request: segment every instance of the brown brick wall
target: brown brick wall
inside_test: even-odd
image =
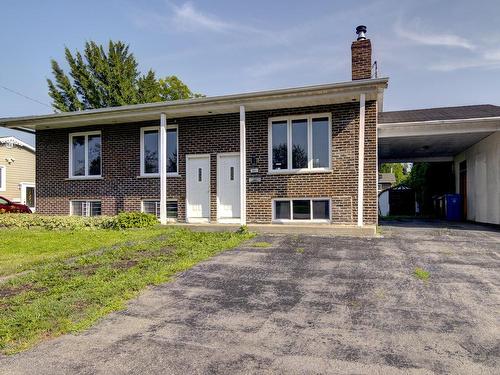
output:
[[[254,176],[250,171],[251,155],[257,155],[261,183],[247,183],[247,212],[248,222],[270,223],[272,214],[271,198],[276,197],[332,197],[332,216],[335,222],[355,222],[357,202],[357,163],[358,147],[359,103],[345,104],[247,113],[247,176]],[[113,215],[120,211],[139,211],[141,199],[159,199],[159,178],[137,178],[140,174],[140,127],[158,125],[157,121],[149,122],[54,130],[37,131],[37,211],[43,214],[68,214],[70,199],[102,199],[102,214]],[[320,113],[332,112],[332,171],[325,173],[313,173],[294,175],[268,175],[268,118],[284,115]],[[179,150],[179,177],[167,177],[167,196],[178,200],[180,221],[185,221],[185,155],[190,154],[211,154],[211,220],[216,221],[216,173],[217,153],[239,151],[239,113],[221,115],[169,119],[168,124],[178,124]],[[102,130],[102,180],[68,180],[68,166],[69,132]],[[367,102],[366,112],[365,163],[365,223],[375,223],[377,219],[376,208],[376,102]]]
[[[359,40],[353,42],[351,46],[352,60],[352,80],[367,79],[371,78],[372,56],[372,52],[371,41],[368,39],[364,40]]]

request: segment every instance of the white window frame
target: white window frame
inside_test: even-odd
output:
[[[98,216],[102,216],[102,200],[94,199],[73,199],[75,200],[70,200],[70,216],[76,216],[73,212],[73,202],[80,202],[85,203],[89,206],[87,210],[88,215],[79,215],[77,216],[86,217],[92,217],[90,214],[90,203],[93,202],[97,202],[101,203],[101,215],[95,215]]]
[[[151,126],[149,127],[142,127],[140,135],[140,177],[159,177],[161,173],[145,173],[144,168],[145,167],[144,162],[144,133],[148,131],[155,130],[160,134],[160,126]],[[177,161],[176,159],[177,171],[175,172],[167,172],[166,175],[169,176],[179,176],[179,136],[178,125],[167,125],[166,129],[168,130],[175,129],[176,131]],[[160,138],[158,135],[158,149],[160,153]],[[158,164],[160,160],[160,155],[158,155]]]
[[[103,141],[101,131],[93,131],[89,132],[85,132],[71,133],[69,135],[69,179],[102,179],[102,160],[103,162],[102,147]],[[101,144],[100,167],[100,175],[89,175],[88,157],[88,137],[93,135],[99,135],[101,139]],[[85,147],[84,145],[85,153],[85,176],[74,176],[73,173],[73,137],[84,136],[85,138]]]
[[[141,202],[141,212],[145,212],[144,202],[159,202],[157,203],[159,206],[160,202],[160,199],[156,199],[150,198],[152,199],[142,199]],[[179,212],[179,204],[177,199],[167,199],[166,202],[176,202],[177,204],[177,216]],[[178,218],[171,218],[167,217],[167,222],[177,222]],[[158,217],[158,221],[160,219],[159,216],[159,207],[158,209],[158,215],[155,215]]]
[[[300,115],[273,117],[268,119],[268,174],[284,174],[303,173],[326,172],[330,172],[332,167],[332,118],[331,113],[316,113],[314,114]],[[312,120],[316,118],[324,118],[328,118],[328,137],[329,141],[328,148],[328,167],[319,167],[313,168],[313,151],[312,128]],[[292,120],[307,119],[308,168],[293,169],[292,166],[293,157],[292,152]],[[287,121],[287,169],[273,169],[272,136],[272,123],[279,121]]]
[[[0,165],[0,191],[5,193],[7,184],[6,177],[6,166],[2,165]]]
[[[294,197],[290,198],[273,198],[271,203],[272,205],[272,223],[293,223],[295,224],[300,223],[322,223],[327,224],[331,223],[332,219],[332,203],[331,198],[327,197],[312,198],[308,197]],[[310,207],[310,215],[311,219],[307,220],[299,219],[293,219],[293,200],[308,200],[311,202]],[[328,219],[313,219],[313,201],[329,201],[329,215]],[[276,219],[275,204],[276,201],[286,201],[290,202],[290,219]]]

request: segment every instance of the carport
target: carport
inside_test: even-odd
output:
[[[451,107],[385,112],[379,113],[378,130],[378,158],[379,164],[390,162],[450,162],[455,178],[455,192],[464,196],[464,215],[468,220],[487,223],[500,224],[500,107],[491,105],[476,105],[472,106]]]

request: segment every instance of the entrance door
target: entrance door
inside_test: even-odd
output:
[[[219,222],[239,222],[240,218],[240,154],[233,153],[229,154],[218,154],[217,173],[217,191],[218,207],[217,214]]]
[[[186,218],[188,222],[208,222],[210,218],[210,155],[187,155],[186,158],[186,208],[187,206]]]

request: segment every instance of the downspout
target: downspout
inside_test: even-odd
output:
[[[363,92],[360,96],[360,107],[359,130],[358,160],[358,203],[357,212],[358,210],[357,225],[360,227],[362,227],[364,223],[363,217],[364,199],[364,158],[365,136],[365,100],[366,96]]]
[[[167,222],[167,209],[166,205],[167,195],[167,183],[166,179],[167,159],[167,149],[166,130],[167,122],[165,113],[162,113],[160,120],[160,130],[159,134],[160,140],[160,158],[159,162],[160,176],[160,223],[164,226]]]
[[[246,225],[246,114],[244,106],[240,106],[240,221],[241,225]]]

